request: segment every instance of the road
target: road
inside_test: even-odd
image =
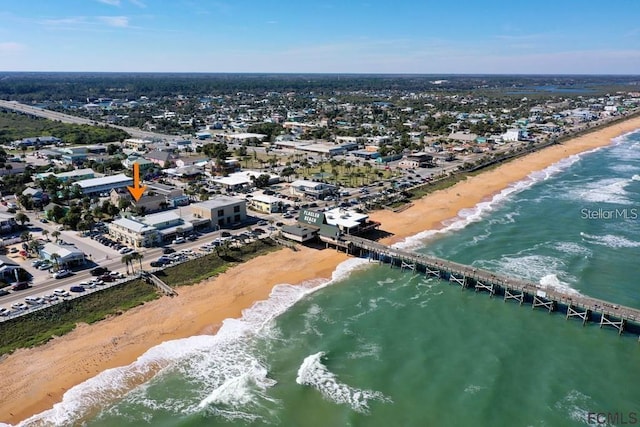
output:
[[[75,124],[98,125],[106,126],[106,123],[74,116],[23,104],[13,101],[0,100],[0,107],[52,120],[56,120],[65,123]],[[135,128],[113,125],[108,126],[120,129],[129,133],[132,137],[136,138],[158,140],[166,141],[180,139],[175,135],[169,135],[145,131]]]
[[[30,266],[30,262],[34,259],[28,259],[23,266],[35,275],[31,288],[19,291],[13,291],[8,295],[0,297],[0,306],[9,309],[14,302],[23,302],[26,296],[40,296],[51,293],[56,288],[68,289],[73,285],[93,278],[89,272],[95,266],[92,262],[83,270],[75,271],[73,275],[62,279],[53,279],[48,272],[42,272]],[[110,270],[125,273],[125,265],[121,262],[122,255],[111,249],[88,237],[80,237],[75,231],[63,231],[59,238],[69,243],[73,243],[80,249],[89,247],[103,251],[108,254],[100,259],[92,259],[97,265],[108,268]],[[197,253],[199,247],[220,237],[221,230],[217,230],[208,233],[195,240],[176,245],[169,245],[177,251],[190,249]],[[151,262],[156,260],[162,253],[162,247],[142,248],[137,251],[143,254],[142,268],[148,271]],[[58,224],[47,223],[43,224],[33,222],[40,227],[53,231]],[[227,230],[234,236],[246,231],[245,227],[237,230]],[[139,265],[135,264],[135,270],[139,270]]]

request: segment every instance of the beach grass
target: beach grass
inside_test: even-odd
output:
[[[43,344],[56,336],[61,336],[73,330],[78,323],[92,324],[113,315],[118,315],[125,311],[160,297],[156,288],[141,280],[136,280],[116,286],[76,299],[63,301],[50,307],[3,322],[0,326],[0,355],[11,353],[17,349],[31,347]],[[156,273],[159,278],[172,287],[190,285],[222,273],[231,267],[263,254],[279,249],[278,245],[270,239],[262,239],[237,248],[220,248],[220,254],[212,253],[200,258],[188,261]]]
[[[191,285],[224,272],[231,267],[255,257],[282,248],[270,239],[261,239],[237,248],[227,248],[219,247],[218,253],[214,252],[197,259],[184,262],[175,266],[167,268],[156,273],[156,276],[168,285],[172,287]]]
[[[117,315],[129,309],[160,297],[157,289],[141,280],[135,280],[75,299],[63,301],[45,309],[41,310],[3,322],[0,328],[0,355],[10,353],[19,348],[24,348],[44,344],[54,337],[63,335],[73,330],[78,323],[94,323],[111,315]]]

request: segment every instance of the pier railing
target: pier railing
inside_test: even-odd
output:
[[[566,318],[575,317],[582,319],[583,325],[590,320],[599,321],[600,325],[613,326],[621,334],[628,322],[633,323],[635,329],[640,328],[640,310],[598,299],[543,286],[537,283],[496,273],[432,256],[395,248],[356,236],[343,236],[342,239],[350,253],[358,252],[378,261],[417,271],[458,284],[463,288],[473,288],[477,291],[486,291],[492,296],[499,293],[503,296],[505,301],[513,299],[522,304],[531,302],[532,308],[540,307],[552,312],[558,310],[560,305],[566,313]]]

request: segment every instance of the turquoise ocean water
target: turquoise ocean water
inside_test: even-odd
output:
[[[548,426],[613,425],[640,423],[640,347],[638,337],[580,322],[480,293],[462,291],[459,286],[359,259],[351,259],[339,267],[330,283],[311,293],[309,286],[276,286],[270,299],[246,311],[242,320],[227,320],[217,336],[200,336],[165,343],[149,351],[131,366],[110,370],[69,391],[55,408],[31,418],[24,425],[153,426]],[[640,308],[640,132],[616,139],[611,146],[567,159],[510,187],[496,197],[462,213],[441,232],[426,231],[400,244],[405,247],[619,303]],[[151,376],[142,386],[129,386]]]

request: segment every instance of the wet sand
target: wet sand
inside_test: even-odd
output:
[[[80,325],[72,332],[36,348],[19,350],[0,361],[0,422],[16,423],[49,408],[61,399],[65,391],[107,369],[130,364],[152,347],[166,341],[201,334],[215,334],[224,319],[240,317],[243,309],[250,308],[254,302],[267,299],[274,285],[286,283],[297,284],[316,279],[328,280],[338,264],[348,258],[345,254],[331,250],[318,250],[303,248],[296,252],[285,249],[259,257],[196,285],[178,288],[179,295],[172,298],[164,297],[92,325]],[[444,221],[454,218],[461,209],[470,208],[500,192],[511,184],[525,178],[532,172],[541,170],[571,155],[609,144],[612,138],[640,127],[640,118],[634,118],[531,154],[465,180],[447,189],[435,192],[415,202],[412,207],[400,213],[381,211],[371,213],[371,218],[382,223],[382,229],[393,234],[384,243],[394,243],[424,230],[441,228]]]

